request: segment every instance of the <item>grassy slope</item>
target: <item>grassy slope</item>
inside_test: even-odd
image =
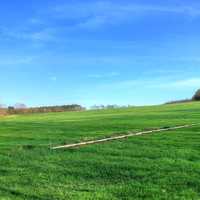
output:
[[[0,119],[0,199],[17,199],[15,200],[28,199],[50,200],[57,199],[118,199],[200,199],[200,133],[199,135],[200,126],[187,129],[170,132],[131,138],[130,139],[91,146],[73,150],[49,151],[48,146],[54,144],[68,143],[96,138],[100,138],[122,132],[128,130],[140,130],[148,128],[187,124],[199,122],[200,112],[200,103],[189,103],[187,104],[158,106],[101,111],[93,111],[77,113],[62,113],[40,114],[21,116],[12,116]]]

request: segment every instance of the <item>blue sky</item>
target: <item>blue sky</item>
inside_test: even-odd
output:
[[[114,0],[106,1],[86,0],[82,1],[74,0],[9,0],[0,2],[0,69],[1,73],[0,86],[0,103],[11,105],[18,102],[23,102],[30,106],[64,104],[77,103],[87,106],[98,104],[142,105],[162,103],[166,101],[191,97],[195,90],[200,88],[200,55],[200,2],[192,0],[168,0],[164,1],[152,0]]]

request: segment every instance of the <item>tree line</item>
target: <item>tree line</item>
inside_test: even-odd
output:
[[[29,108],[24,105],[26,104],[18,104],[14,106],[5,107],[1,107],[0,109],[0,113],[1,115],[12,114],[22,114],[37,113],[41,113],[58,112],[63,112],[78,111],[82,111],[86,109],[80,105],[76,104],[69,105],[53,106],[47,106],[35,107],[31,107]]]

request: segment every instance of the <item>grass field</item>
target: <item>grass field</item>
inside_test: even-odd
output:
[[[109,110],[63,113],[36,114],[30,115],[10,116],[0,118],[0,200],[64,200],[68,199],[83,200],[87,200],[100,199],[105,200],[134,199],[177,199],[196,200],[200,199],[200,126],[174,131],[145,135],[137,137],[95,145],[88,146],[77,149],[53,151],[49,149],[50,146],[102,138],[119,134],[122,134],[127,131],[136,131],[148,129],[196,123],[200,123],[200,103],[188,103],[186,104],[180,104],[133,108]]]

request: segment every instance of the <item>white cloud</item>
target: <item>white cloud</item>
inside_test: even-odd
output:
[[[18,39],[22,39],[36,41],[50,41],[54,40],[53,32],[50,30],[44,29],[46,30],[34,31],[29,32],[21,30],[17,31],[18,30],[11,32],[7,33],[8,36]]]
[[[150,80],[134,79],[136,80],[132,79],[134,80],[128,80],[112,81],[106,82],[98,84],[97,87],[98,89],[107,90],[119,90],[117,91],[121,90],[125,91],[128,90],[132,90],[140,88],[149,88],[149,85],[156,82],[152,81],[154,80]]]
[[[55,18],[69,20],[74,19],[72,20],[77,20],[76,24],[73,24],[74,26],[84,28],[97,28],[107,24],[118,24],[125,21],[130,21],[134,20],[139,17],[144,16],[150,15],[167,14],[173,14],[184,15],[192,17],[200,15],[200,7],[197,6],[172,4],[171,7],[169,4],[165,5],[151,4],[147,4],[125,3],[115,3],[107,1],[99,1],[99,2],[72,4],[58,5],[51,9],[51,13]]]
[[[98,85],[98,88],[105,89],[127,90],[131,90],[141,88],[149,90],[162,89],[178,90],[195,89],[200,88],[200,78],[193,78],[181,80],[177,80],[171,81],[164,78],[156,78],[154,79],[142,79],[114,81],[110,82],[102,83]]]
[[[0,27],[0,36],[3,38],[8,39],[23,40],[27,40],[40,43],[43,42],[52,41],[56,41],[58,40],[56,36],[57,30],[57,29],[53,27],[51,28],[47,28],[45,23],[43,27],[44,28],[30,28],[28,24],[26,24],[20,28],[16,27],[10,28],[4,27]]]
[[[115,77],[120,75],[120,73],[116,72],[110,72],[112,73],[102,74],[91,74],[87,76],[90,78],[110,78]]]
[[[51,79],[49,80],[53,81],[57,81],[57,77],[55,76],[53,76],[49,78]]]
[[[20,56],[22,57],[18,56],[15,56],[11,57],[13,56],[5,57],[5,56],[1,58],[0,56],[0,66],[11,65],[27,64],[28,64],[32,63],[35,57],[31,56]]]
[[[42,25],[44,23],[41,19],[37,18],[32,18],[28,20],[28,22],[34,25]]]
[[[173,4],[171,6],[162,4],[159,5],[157,4],[128,3],[123,3],[107,1],[97,1],[99,2],[91,1],[93,2],[75,3],[68,3],[57,5],[53,7],[42,9],[41,7],[41,12],[37,11],[35,15],[21,23],[21,29],[17,27],[15,28],[0,28],[0,34],[5,37],[9,37],[17,39],[22,39],[35,41],[39,42],[44,41],[54,41],[58,38],[57,35],[60,32],[65,32],[76,29],[97,29],[105,26],[114,25],[119,25],[122,23],[131,22],[145,16],[153,15],[168,14],[175,14],[189,16],[189,17],[200,16],[200,6],[189,5]],[[60,21],[63,23],[58,23]]]
[[[151,87],[162,88],[167,88],[165,89],[170,88],[179,89],[194,88],[200,88],[200,78],[189,78],[191,79],[178,80],[171,82],[167,82],[159,84],[152,84]]]

